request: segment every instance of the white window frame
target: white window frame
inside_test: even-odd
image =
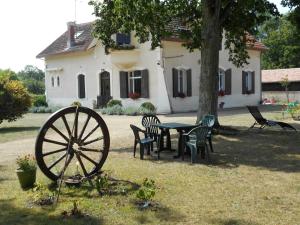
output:
[[[128,85],[129,93],[136,93],[136,90],[134,89],[136,89],[134,80],[139,79],[140,79],[142,83],[142,75],[141,70],[135,70],[133,71],[127,71],[128,75]],[[140,76],[135,76],[134,73],[135,72],[137,71],[140,71]],[[132,88],[131,89],[131,84],[132,84]],[[132,83],[131,82],[132,80]]]
[[[219,91],[225,91],[225,70],[221,68],[219,68]]]
[[[178,69],[178,85],[177,89],[178,93],[182,93],[187,94],[187,70],[182,68],[178,68],[177,71]],[[181,88],[181,84],[182,86],[182,91]]]

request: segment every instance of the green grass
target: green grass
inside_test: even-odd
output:
[[[118,145],[114,139],[112,149],[103,169],[109,172],[113,177],[139,184],[147,177],[154,180],[158,188],[154,200],[158,204],[158,208],[141,211],[135,205],[135,190],[130,191],[126,196],[121,195],[107,196],[100,197],[95,190],[91,190],[86,183],[84,188],[74,189],[63,187],[60,202],[56,207],[39,207],[28,204],[33,195],[32,191],[21,191],[15,173],[15,163],[7,162],[0,165],[0,224],[30,224],[35,225],[52,224],[192,224],[237,225],[298,225],[300,220],[300,213],[299,209],[300,201],[300,134],[273,129],[248,131],[246,128],[254,121],[245,111],[232,116],[225,113],[220,118],[221,124],[232,125],[241,130],[238,135],[225,136],[221,135],[215,136],[213,140],[215,152],[212,156],[213,163],[209,164],[199,159],[197,163],[190,165],[188,156],[184,162],[172,159],[172,153],[164,153],[159,161],[154,158],[149,157],[142,161],[132,157],[132,137],[126,142],[127,136],[119,140],[124,147],[120,150],[116,149]],[[78,200],[80,207],[88,216],[76,219],[62,217],[60,212],[71,209],[73,200]],[[25,120],[30,118],[40,122],[44,119],[38,115],[29,115],[23,122],[34,127],[38,125]],[[39,171],[37,180],[45,185],[50,183]],[[267,112],[263,114],[268,118],[274,118],[280,116],[279,112]],[[183,121],[190,122],[195,118],[184,117]],[[180,117],[167,118],[163,120],[176,120]],[[10,132],[10,136],[17,132]]]

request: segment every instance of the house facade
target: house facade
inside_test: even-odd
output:
[[[292,102],[296,101],[300,102],[300,68],[292,68],[288,69],[282,69],[266,70],[262,70],[262,98],[267,100],[270,102],[287,102],[287,96],[290,102]],[[287,78],[288,82],[289,82],[288,89],[288,96],[286,91],[284,86],[281,85],[282,80]]]
[[[45,59],[45,67],[46,97],[49,105],[69,106],[73,101],[79,101],[85,106],[91,107],[102,105],[111,98],[120,99],[124,107],[138,107],[144,102],[152,102],[160,113],[196,111],[198,104],[199,86],[201,57],[199,51],[189,52],[182,44],[181,40],[175,37],[162,41],[162,47],[152,50],[149,42],[141,44],[136,40],[133,33],[129,35],[117,34],[113,37],[122,48],[111,50],[109,54],[105,54],[105,49],[100,42],[93,38],[91,34],[92,28],[92,23],[79,24],[68,23],[68,30],[36,57]],[[238,68],[228,61],[228,52],[224,49],[220,51],[219,87],[219,103],[226,108],[258,104],[261,99],[261,71],[260,64],[261,52],[266,49],[261,43],[256,42],[248,51],[250,56],[249,64],[242,68]]]

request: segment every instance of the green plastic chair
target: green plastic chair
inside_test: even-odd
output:
[[[185,140],[185,145],[190,149],[191,155],[191,163],[194,163],[196,158],[197,152],[198,154],[198,149],[201,149],[201,155],[206,155],[208,162],[209,160],[210,162],[210,157],[208,148],[206,140],[207,140],[207,136],[210,130],[210,128],[206,126],[200,126],[193,129],[188,133],[183,135]]]
[[[212,144],[212,129],[215,123],[215,116],[213,115],[208,115],[204,116],[200,123],[201,126],[205,126],[210,128],[208,133],[207,138],[209,142],[209,147],[210,145],[211,152],[214,152]]]

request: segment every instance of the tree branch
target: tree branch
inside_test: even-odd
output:
[[[235,2],[236,1],[232,0],[231,1],[230,0],[228,4],[227,2],[227,5],[223,8],[225,9],[221,10],[220,15],[220,23],[222,26],[227,19],[232,10],[232,6],[233,6]]]

